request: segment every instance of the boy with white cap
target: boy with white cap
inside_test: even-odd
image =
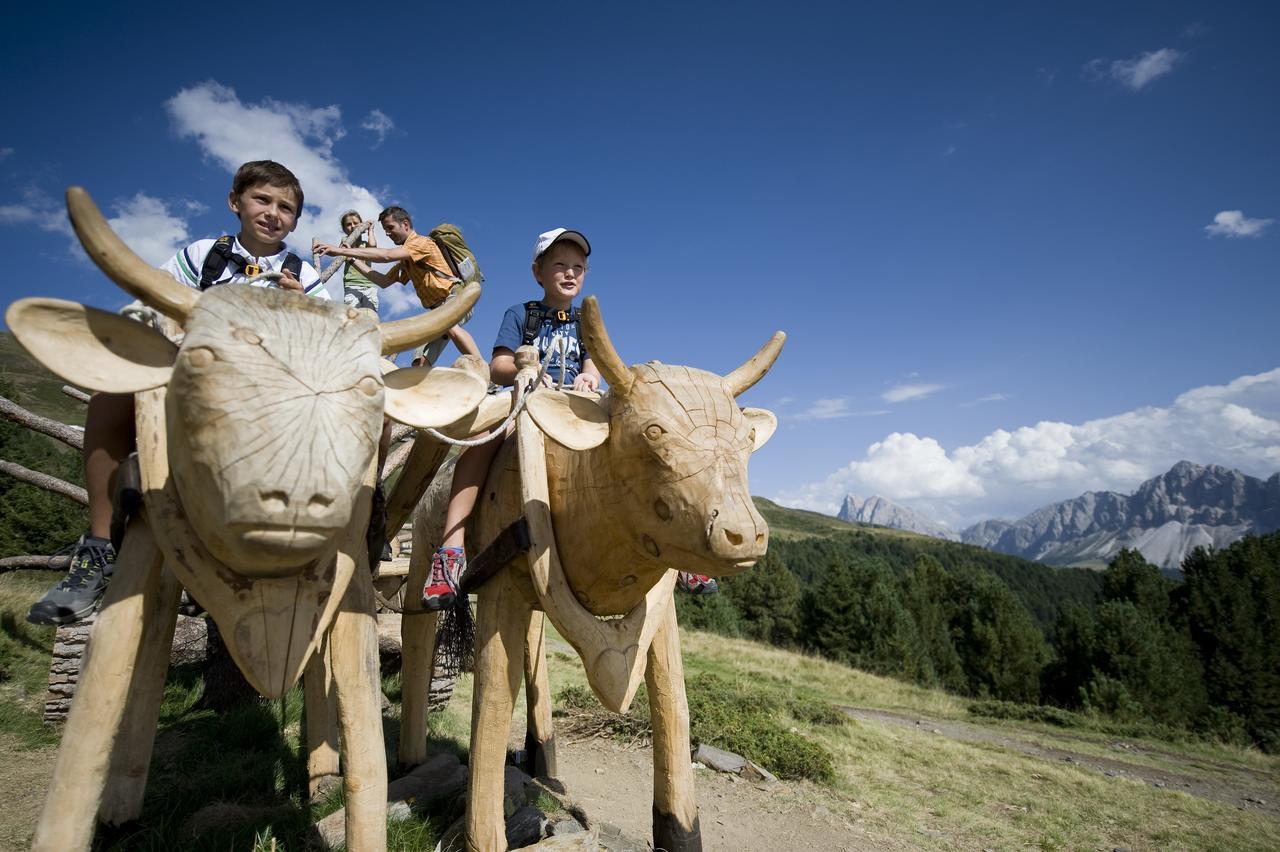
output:
[[[551,355],[543,381],[546,386],[588,391],[599,390],[600,375],[582,344],[578,328],[578,315],[572,301],[581,293],[591,247],[585,236],[577,231],[559,228],[539,234],[534,248],[531,271],[543,290],[542,299],[512,306],[506,312],[495,341],[490,364],[491,381],[506,386],[513,385],[516,375],[515,350],[524,344],[536,346],[540,361]],[[496,440],[467,449],[457,460],[445,521],[443,541],[433,558],[431,572],[423,591],[424,607],[430,611],[449,608],[459,595],[458,580],[466,564],[464,544],[465,523],[473,508],[490,465],[502,441]]]

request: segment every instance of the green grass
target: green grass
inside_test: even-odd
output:
[[[842,704],[978,726],[1004,737],[1210,778],[1253,773],[1266,799],[1280,798],[1280,758],[1203,741],[1180,742],[1127,736],[1135,752],[1116,752],[1116,734],[1104,721],[1074,713],[1067,726],[1033,708],[987,707],[976,717],[969,700],[751,642],[687,631],[681,635],[694,738],[746,755],[779,774],[766,755],[778,730],[788,735],[782,752],[804,744],[803,771],[769,795],[781,812],[808,813],[820,807],[889,848],[990,849],[1261,849],[1280,848],[1280,821],[1257,812],[1101,774],[1084,766],[1030,756],[994,743],[966,742],[932,733],[932,727],[835,720]],[[297,689],[280,702],[257,702],[220,718],[197,707],[200,681],[193,670],[170,672],[142,821],[125,832],[99,837],[96,849],[301,849],[305,826],[341,805],[341,790],[310,805],[301,794],[306,779],[299,750],[302,710]],[[47,573],[17,572],[0,576],[0,662],[11,675],[0,686],[0,788],[36,795],[33,806],[0,810],[0,848],[26,848],[53,754],[53,734],[37,722],[51,631],[27,627],[20,616],[51,579]],[[449,709],[430,718],[431,748],[467,752],[472,678],[460,679]],[[391,849],[428,849],[458,814],[456,800],[387,828]],[[554,649],[549,656],[553,692],[567,697],[556,701],[561,711],[589,696],[578,657]],[[243,807],[239,821],[191,836],[188,822],[196,812],[217,801]],[[823,762],[812,754],[826,754],[831,776],[823,784],[804,778]],[[633,719],[647,719],[643,691],[632,708]],[[399,675],[384,679],[385,692],[399,696]],[[522,696],[514,712],[517,729],[524,715]],[[754,728],[756,715],[772,725]],[[393,719],[387,735],[399,736]]]

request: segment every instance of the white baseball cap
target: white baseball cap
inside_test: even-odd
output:
[[[591,247],[586,237],[580,232],[563,228],[557,228],[538,235],[533,254],[533,261],[537,260],[551,245],[560,240],[570,240],[582,248],[585,256],[589,256],[591,252]]]

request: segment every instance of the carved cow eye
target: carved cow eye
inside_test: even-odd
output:
[[[186,353],[186,359],[191,366],[197,368],[205,368],[211,366],[216,359],[214,354],[211,349],[204,347],[199,347],[191,350]]]
[[[645,428],[644,433],[650,441],[657,441],[665,434],[665,430],[660,426],[656,424],[651,424]]]
[[[360,391],[368,396],[375,396],[379,389],[380,384],[374,377],[366,376],[359,381],[356,386]]]

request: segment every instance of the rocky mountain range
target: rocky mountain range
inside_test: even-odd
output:
[[[1181,461],[1167,472],[1145,482],[1130,496],[1109,491],[1092,492],[1036,510],[1018,521],[988,520],[963,530],[960,540],[996,551],[1058,565],[1106,562],[1122,548],[1138,549],[1148,561],[1168,571],[1179,571],[1182,560],[1195,546],[1223,547],[1249,533],[1266,533],[1280,528],[1280,472],[1263,481],[1226,467]]]
[[[957,540],[1000,552],[1055,565],[1104,564],[1122,548],[1138,549],[1148,561],[1170,572],[1177,572],[1184,557],[1197,546],[1223,547],[1250,533],[1260,534],[1280,529],[1280,472],[1263,480],[1226,467],[1181,461],[1165,473],[1143,483],[1132,495],[1108,491],[1088,492],[1076,498],[1045,506],[1016,521],[995,519],[980,522],[958,533],[923,514],[877,495],[865,499],[848,494],[837,516],[841,520],[900,529],[953,541]]]
[[[865,500],[853,494],[847,494],[837,517],[844,521],[869,524],[915,532],[925,535],[955,541],[961,540],[959,534],[942,524],[933,520],[925,515],[881,496],[873,496]]]

